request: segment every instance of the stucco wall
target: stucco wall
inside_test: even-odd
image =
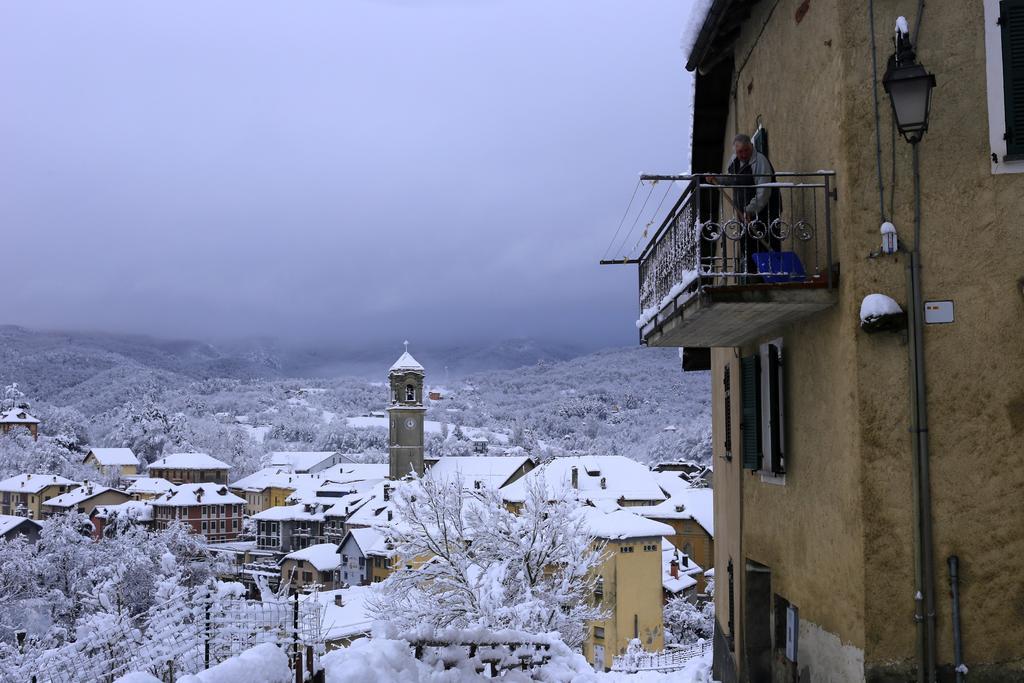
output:
[[[742,478],[744,528],[742,554],[772,568],[772,590],[799,606],[802,618],[826,635],[800,644],[810,662],[835,661],[812,653],[836,636],[841,647],[862,650],[866,671],[909,671],[915,657],[913,530],[908,352],[905,334],[866,335],[857,328],[859,303],[868,292],[885,292],[907,307],[905,258],[868,259],[867,254],[878,247],[879,209],[868,14],[866,4],[813,1],[797,24],[798,0],[781,0],[768,20],[773,3],[760,3],[748,19],[736,51],[737,66],[750,54],[738,81],[728,132],[751,132],[758,113],[770,132],[771,158],[777,170],[835,169],[839,200],[833,204],[834,249],[841,266],[839,305],[806,321],[763,335],[784,337],[788,471],[784,487],[767,484],[719,458],[721,367],[734,351],[717,349],[713,355],[718,595],[724,594],[726,557],[741,550],[732,534],[740,514],[739,493]],[[923,298],[955,300],[956,323],[925,328],[940,662],[953,660],[946,556],[955,553],[961,558],[963,626],[968,663],[1002,662],[1002,670],[1024,671],[1024,645],[1018,635],[1024,618],[1024,477],[1024,353],[1021,348],[1024,302],[1018,281],[1024,274],[1024,175],[992,175],[989,154],[982,4],[937,0],[928,2],[917,55],[937,77],[930,129],[921,145]],[[910,145],[897,139],[893,219],[905,244],[913,238]],[[917,1],[875,3],[880,78],[884,70],[895,16],[914,18]],[[891,116],[887,96],[879,89],[887,214],[892,176]],[[742,567],[736,558],[736,597],[741,595]],[[727,617],[719,599],[719,620],[724,628]],[[739,421],[738,403],[733,402],[733,424]]]

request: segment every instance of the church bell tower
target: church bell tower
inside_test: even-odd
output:
[[[423,395],[425,370],[408,351],[408,342],[405,342],[405,351],[390,369],[389,374],[390,395],[389,414],[389,475],[392,480],[401,479],[414,470],[420,476],[424,471],[424,414]]]

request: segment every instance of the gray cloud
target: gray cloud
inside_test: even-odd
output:
[[[678,43],[688,6],[675,0],[607,1],[496,0],[487,2],[110,3],[5,3],[0,14],[0,217],[5,233],[4,292],[21,304],[6,308],[7,322],[46,327],[74,327],[185,336],[270,335],[293,339],[371,339],[412,334],[439,340],[534,335],[601,344],[634,342],[635,270],[596,266],[641,169],[680,170],[687,165],[689,80]]]

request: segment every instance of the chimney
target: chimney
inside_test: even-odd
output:
[[[670,574],[672,578],[678,578],[679,574],[679,563],[674,557],[670,563]]]
[[[385,484],[383,488],[383,497],[384,501],[389,501],[390,499],[390,486],[391,485]]]
[[[687,555],[683,553],[682,558],[682,566],[687,567],[689,567],[689,559]]]
[[[605,489],[607,488],[607,484],[606,479],[605,477],[601,477],[600,481],[600,485],[601,489]]]
[[[26,479],[31,479],[32,475],[31,473],[30,473],[26,475]]]
[[[578,469],[575,465],[571,469],[571,484],[573,489],[579,489],[579,484]]]
[[[388,510],[387,513],[387,519],[388,521],[392,521],[393,517],[393,513],[392,510]]]
[[[341,607],[344,605],[343,598],[342,594],[339,591],[334,597],[334,602],[336,606]]]

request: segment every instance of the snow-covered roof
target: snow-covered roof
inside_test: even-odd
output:
[[[304,561],[308,562],[319,571],[327,571],[335,569],[340,566],[340,557],[337,552],[338,546],[332,543],[322,543],[313,545],[301,550],[293,552],[285,556],[284,560]]]
[[[184,470],[211,470],[230,469],[231,465],[204,453],[174,453],[163,457],[149,464],[150,469],[154,468]]]
[[[657,482],[656,475],[647,466],[624,456],[576,456],[557,458],[532,470],[523,477],[502,489],[502,496],[509,502],[521,502],[526,500],[528,482],[541,478],[549,490],[556,491],[563,487],[572,488],[572,468],[576,467],[578,496],[581,500],[598,501],[604,500],[613,502],[622,499],[629,501],[661,501],[667,498]]]
[[[9,424],[15,423],[20,424],[38,424],[40,421],[25,410],[25,409],[16,408],[5,411],[0,419],[0,423]]]
[[[347,534],[341,545],[344,546],[349,537],[355,541],[364,555],[375,553],[379,554],[386,552],[386,540],[383,534],[378,530],[370,528],[353,528]],[[340,546],[337,551],[340,553]]]
[[[393,373],[409,371],[423,373],[425,368],[406,350],[391,367],[389,373]]]
[[[149,501],[134,501],[134,500],[115,505],[97,506],[94,512],[95,516],[105,519],[109,518],[113,514],[133,520],[138,521],[151,521],[153,518],[153,504]]]
[[[480,481],[483,486],[490,488],[499,488],[506,484],[509,478],[532,459],[527,456],[513,457],[491,456],[472,456],[456,457],[450,456],[440,458],[431,466],[430,471],[433,476],[451,479],[462,476],[464,488],[474,488],[474,482]]]
[[[676,594],[697,584],[696,576],[704,572],[701,567],[669,541],[662,538],[662,574],[663,588],[670,593]],[[672,576],[672,563],[673,559],[678,563],[677,577]]]
[[[652,519],[693,519],[713,537],[714,531],[713,490],[709,488],[695,488],[673,472],[657,473],[657,481],[668,496],[664,502],[652,506],[630,507],[632,511]]]
[[[352,586],[344,589],[312,593],[301,599],[308,600],[315,600],[321,605],[321,634],[327,642],[350,638],[371,632],[373,620],[366,612],[365,603],[371,592],[371,586]],[[337,604],[337,596],[341,596],[342,605]]]
[[[314,503],[300,503],[298,504],[272,507],[253,515],[253,519],[267,521],[324,521],[325,505]]]
[[[41,529],[41,525],[34,521],[24,517],[8,515],[0,515],[0,536],[4,536],[18,526],[26,522],[33,526],[37,529]]]
[[[85,481],[81,486],[58,496],[43,501],[43,504],[52,507],[56,507],[67,508],[75,506],[92,498],[108,492],[113,492],[128,496],[125,492],[109,487],[95,485]]]
[[[335,451],[317,452],[276,451],[271,453],[270,462],[270,467],[287,467],[296,472],[306,472],[320,464],[337,456],[344,457]]]
[[[393,501],[384,499],[384,487],[388,486],[393,491],[395,483],[390,481],[385,481],[376,485],[366,493],[366,501],[359,509],[353,512],[347,521],[348,525],[362,526],[369,527],[380,523],[386,520],[387,511],[392,510]]]
[[[130,448],[92,448],[88,453],[93,455],[96,460],[100,465],[107,466],[138,465],[139,461],[138,459]]]
[[[184,507],[198,505],[231,504],[245,504],[245,500],[231,493],[225,485],[213,483],[193,483],[178,485],[175,489],[161,496],[153,501],[154,506]]]
[[[133,480],[131,484],[125,491],[130,494],[161,494],[173,490],[177,487],[167,480],[159,477],[140,477]]]
[[[672,535],[675,531],[668,525],[648,519],[622,509],[606,513],[596,508],[586,507],[584,511],[587,527],[594,536],[601,539],[618,540],[630,538],[653,537]]]
[[[30,473],[13,476],[0,482],[0,491],[26,493],[38,493],[48,486],[60,485],[69,486],[76,486],[80,483],[57,475],[35,474]]]

